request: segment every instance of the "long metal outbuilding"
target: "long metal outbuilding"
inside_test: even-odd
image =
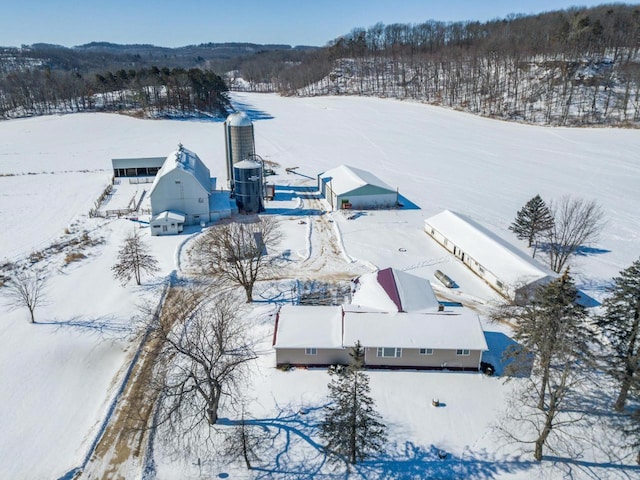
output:
[[[162,166],[166,158],[167,157],[146,157],[142,158],[117,158],[112,160],[113,173],[114,177],[137,177],[148,176],[152,177],[156,175]]]

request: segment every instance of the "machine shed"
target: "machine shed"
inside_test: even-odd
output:
[[[112,159],[113,173],[114,177],[139,177],[143,176],[148,177],[154,177],[161,168],[165,160],[165,157],[147,157],[143,158],[124,158]]]
[[[392,208],[398,205],[398,192],[373,174],[367,171],[345,165],[341,165],[318,175],[318,189],[329,204],[332,210],[349,209],[363,209]]]

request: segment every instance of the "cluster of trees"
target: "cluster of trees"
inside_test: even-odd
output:
[[[227,454],[243,458],[248,468],[259,459],[260,444],[266,440],[268,427],[247,421],[242,392],[247,381],[249,364],[256,358],[256,341],[243,317],[239,299],[229,287],[243,288],[247,302],[251,302],[254,283],[272,273],[274,264],[266,254],[266,248],[277,244],[279,236],[278,224],[268,217],[254,222],[221,224],[207,231],[193,252],[202,263],[201,271],[210,281],[174,288],[165,302],[161,315],[151,315],[151,324],[145,323],[144,329],[158,349],[151,385],[158,399],[158,407],[154,417],[154,425],[170,443],[201,451],[216,449],[222,435]],[[383,449],[386,428],[375,410],[367,376],[364,372],[364,350],[358,342],[352,349],[352,363],[348,366],[330,370],[329,399],[321,425],[320,437],[325,441],[326,450],[333,460],[354,464]],[[135,231],[126,237],[113,270],[114,277],[125,283],[134,278],[139,285],[141,272],[157,272],[157,264],[139,234]],[[240,419],[233,429],[218,429],[220,408],[239,413]]]
[[[637,37],[640,31],[640,10],[637,6],[610,5],[588,9],[572,9],[531,16],[511,16],[501,21],[445,23],[434,21],[417,24],[377,24],[367,29],[358,28],[339,38],[321,52],[316,52],[292,69],[283,69],[272,83],[285,92],[304,95],[341,94],[373,95],[414,99],[461,109],[479,114],[517,120],[555,124],[627,123],[640,121],[640,68]]]
[[[528,247],[533,247],[533,258],[539,246],[543,246],[549,261],[549,266],[554,272],[559,273],[563,270],[569,259],[582,247],[596,239],[604,224],[604,212],[597,202],[566,196],[548,207],[540,195],[536,195],[525,204],[522,209],[517,212],[515,220],[509,227],[520,239],[528,241]]]
[[[614,279],[600,314],[589,316],[578,300],[578,291],[568,270],[558,279],[537,289],[530,303],[524,306],[503,306],[496,314],[500,317],[513,319],[515,344],[505,352],[507,378],[526,377],[511,400],[513,404],[507,411],[508,422],[500,429],[510,440],[533,445],[534,458],[538,461],[542,460],[545,449],[559,450],[563,447],[571,452],[574,441],[572,427],[584,423],[590,412],[583,402],[584,392],[590,389],[604,391],[599,372],[606,372],[617,386],[613,409],[624,414],[623,422],[617,425],[629,438],[628,445],[637,449],[640,445],[640,415],[636,406],[640,385],[640,258]],[[624,410],[632,397],[634,408]]]
[[[74,72],[35,68],[12,72],[0,78],[0,117],[48,114],[62,112],[138,110],[150,115],[183,115],[197,113],[211,115],[225,115],[228,106],[227,89],[224,80],[212,71],[193,68],[188,70],[153,67],[149,69],[108,71],[91,75]]]

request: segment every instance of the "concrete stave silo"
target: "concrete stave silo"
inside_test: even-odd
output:
[[[255,142],[253,124],[249,117],[243,112],[236,112],[229,115],[224,124],[225,138],[226,158],[227,178],[229,187],[234,190],[234,165],[245,160],[251,159],[255,154]]]

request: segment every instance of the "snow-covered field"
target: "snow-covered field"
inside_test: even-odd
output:
[[[275,201],[267,203],[267,213],[281,217],[285,238],[279,248],[294,262],[310,261],[316,275],[326,278],[393,266],[430,279],[443,264],[461,288],[449,294],[483,312],[498,296],[422,233],[422,221],[446,208],[464,213],[515,243],[507,228],[519,208],[538,192],[547,202],[569,194],[601,202],[608,219],[598,243],[571,264],[580,288],[600,300],[608,280],[640,255],[640,161],[640,135],[634,130],[544,128],[501,122],[413,103],[369,98],[283,98],[272,95],[236,94],[233,101],[254,119],[257,154],[280,165],[273,180],[278,186]],[[179,142],[198,154],[223,185],[225,178],[223,123],[204,121],[154,121],[107,114],[81,114],[16,120],[0,123],[0,216],[5,226],[0,232],[0,262],[24,262],[34,251],[83,233],[105,242],[84,249],[87,259],[66,265],[64,253],[50,254],[36,265],[49,271],[49,303],[36,311],[37,325],[29,325],[26,311],[3,311],[0,326],[0,478],[58,478],[83,463],[137,346],[123,336],[141,298],[153,298],[171,271],[189,267],[182,247],[196,230],[177,237],[147,238],[163,269],[156,278],[146,278],[144,287],[122,287],[112,279],[110,270],[122,238],[139,224],[125,220],[88,219],[87,213],[110,179],[111,158],[161,156],[169,154]],[[441,372],[371,372],[372,391],[390,430],[390,451],[360,474],[385,478],[562,478],[569,470],[574,478],[630,478],[639,472],[617,464],[631,464],[630,452],[620,452],[621,460],[590,452],[577,463],[548,461],[537,467],[511,448],[502,448],[491,432],[511,387],[497,378]],[[288,471],[310,476],[322,459],[313,442],[315,408],[323,404],[328,376],[322,371],[278,372],[268,339],[273,327],[269,315],[276,306],[262,302],[256,308],[264,347],[250,392],[252,417],[277,419],[294,434],[290,450],[257,474],[263,478],[282,477]],[[331,231],[313,230],[313,212],[297,194],[297,187],[314,185],[316,174],[344,163],[371,171],[401,192],[406,207],[400,211],[369,211],[352,221],[336,212]],[[178,462],[157,452],[158,478],[199,478],[195,459]],[[207,464],[209,477],[227,472],[234,478],[251,477],[239,465]],[[487,325],[491,357],[507,340],[504,327]],[[339,247],[340,255],[320,257],[321,246],[331,241]],[[447,406],[434,410],[429,403],[437,395]],[[444,463],[436,458],[437,448],[452,454]],[[302,406],[312,412],[303,418],[296,416]],[[286,174],[283,168],[298,166],[297,174]]]

